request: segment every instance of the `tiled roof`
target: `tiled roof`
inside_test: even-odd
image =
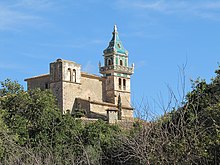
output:
[[[109,45],[103,52],[105,53],[103,54],[110,53],[114,52],[127,55],[128,53],[128,52],[123,46],[118,34],[117,28],[116,24],[114,27],[114,31],[112,33],[113,35],[111,41],[110,40]]]

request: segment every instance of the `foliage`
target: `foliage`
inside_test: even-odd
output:
[[[48,90],[43,91],[39,89],[24,91],[22,87],[18,84],[7,79],[2,85],[0,101],[1,114],[0,119],[0,138],[0,161],[5,164],[5,160],[6,156],[8,164],[10,164],[21,162],[28,164],[32,161],[37,164],[37,162],[41,164],[50,162],[50,164],[95,164],[99,163],[102,156],[102,149],[106,149],[113,139],[113,135],[119,131],[119,127],[109,125],[104,122],[100,121],[90,124],[85,124],[75,118],[70,114],[63,115],[56,105],[56,101],[52,93]],[[6,139],[12,139],[8,141],[12,145],[6,145]]]
[[[3,81],[0,83],[2,88],[0,90],[0,96],[4,96],[8,94],[16,94],[20,91],[23,91],[24,88],[16,81],[12,81],[9,79],[5,79],[7,80]]]
[[[57,107],[55,98],[52,93],[48,90],[43,91],[39,89],[24,91],[22,86],[15,81],[7,80],[1,82],[0,97],[0,162],[3,164],[86,164],[91,165],[106,164],[104,165],[135,164],[145,165],[154,164],[219,164],[220,146],[220,70],[216,70],[216,76],[209,84],[204,80],[198,79],[192,83],[192,91],[187,94],[184,105],[176,109],[172,108],[170,112],[151,122],[137,120],[129,130],[124,129],[117,125],[109,125],[105,121],[99,120],[95,122],[84,122],[74,117],[69,113],[63,115]]]

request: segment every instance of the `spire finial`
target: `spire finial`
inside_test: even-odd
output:
[[[117,27],[118,26],[114,25],[114,32],[117,32]]]

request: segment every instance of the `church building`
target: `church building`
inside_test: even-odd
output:
[[[128,51],[123,46],[118,34],[116,24],[112,33],[112,38],[107,48],[103,52],[104,64],[99,63],[99,71],[102,76],[86,73],[81,71],[81,65],[75,62],[61,59],[58,59],[54,62],[50,63],[50,69],[48,74],[41,75],[25,79],[27,83],[28,89],[32,89],[39,88],[43,90],[46,89],[50,89],[57,99],[58,105],[64,114],[68,112],[74,115],[80,112],[81,116],[90,119],[100,119],[107,120],[111,123],[117,122],[119,120],[133,119],[133,109],[131,105],[130,77],[134,72],[134,64],[129,68],[128,57]]]

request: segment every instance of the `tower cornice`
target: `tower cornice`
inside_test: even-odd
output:
[[[119,73],[124,73],[130,75],[132,75],[134,72],[134,68],[132,67],[123,66],[119,65],[112,65],[110,66],[106,66],[100,67],[100,72],[101,74],[105,74],[111,71],[113,71]]]

